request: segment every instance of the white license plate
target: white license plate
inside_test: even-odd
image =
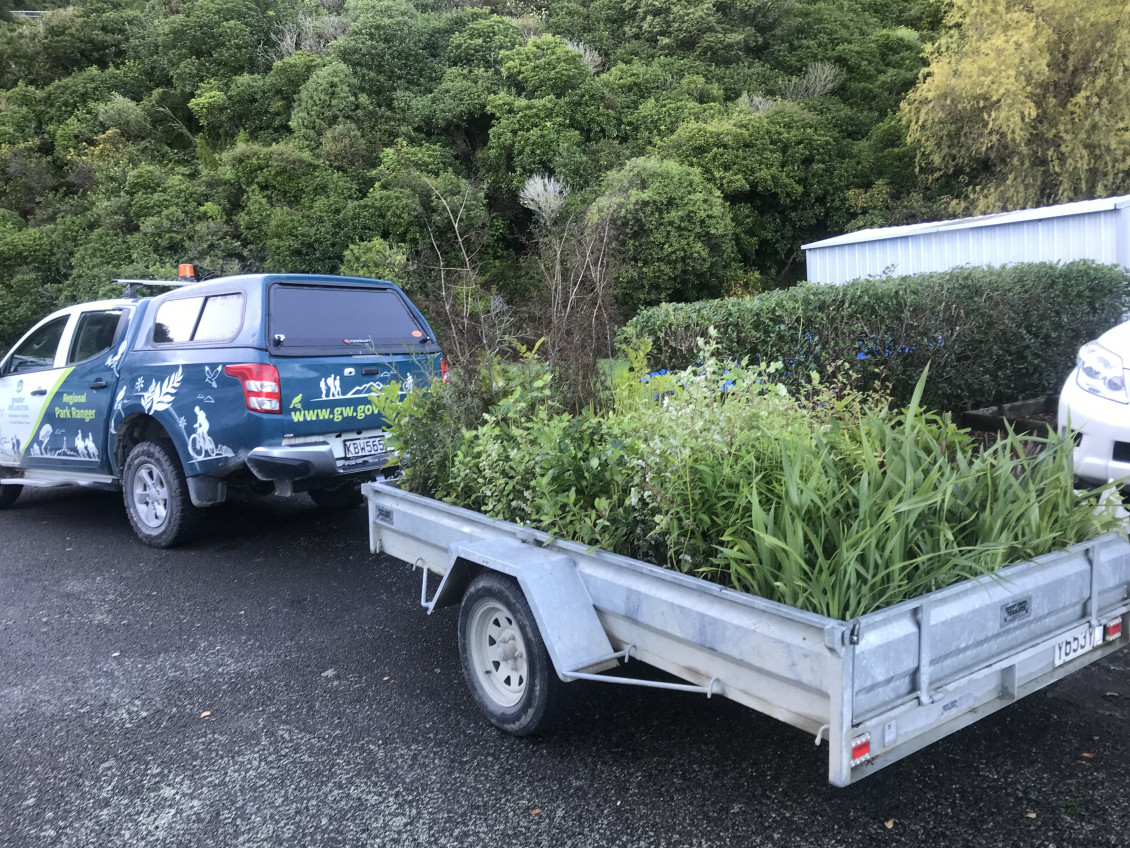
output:
[[[1102,641],[1102,628],[1093,628],[1088,624],[1083,624],[1059,640],[1055,646],[1054,666],[1057,667],[1092,649]]]
[[[344,459],[358,459],[377,455],[385,452],[385,445],[384,438],[380,436],[344,440]]]

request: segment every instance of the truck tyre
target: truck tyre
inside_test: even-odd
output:
[[[169,548],[183,543],[196,534],[202,514],[191,502],[182,468],[172,447],[168,442],[140,442],[131,451],[125,464],[123,478],[123,493],[127,515],[136,534],[145,544],[159,548]]]
[[[12,505],[19,497],[23,489],[23,485],[0,485],[0,509],[6,508]]]
[[[344,486],[334,489],[312,489],[307,492],[316,505],[324,509],[339,510],[356,507],[364,503],[364,497],[359,488],[352,486]]]
[[[486,570],[472,581],[463,598],[460,610],[458,632],[460,656],[465,677],[476,703],[494,725],[515,736],[527,736],[546,730],[559,720],[566,710],[571,692],[557,675],[524,595],[514,578]]]

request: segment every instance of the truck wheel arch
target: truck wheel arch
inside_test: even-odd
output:
[[[226,499],[227,488],[224,481],[201,475],[189,476],[187,470],[191,459],[161,422],[153,416],[141,413],[136,413],[127,417],[118,427],[114,435],[113,456],[114,466],[113,471],[119,478],[123,475],[127,459],[135,447],[144,441],[164,443],[175,456],[181,467],[193,506],[200,508],[223,503]]]
[[[146,441],[165,441],[172,442],[175,451],[184,466],[183,458],[166,428],[156,419],[149,415],[138,413],[129,416],[119,424],[113,435],[114,442],[112,452],[115,474],[120,476],[130,453],[137,444]]]

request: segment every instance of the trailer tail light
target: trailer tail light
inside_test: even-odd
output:
[[[1122,620],[1120,617],[1109,622],[1105,626],[1105,641],[1113,641],[1119,638],[1122,634]]]
[[[440,364],[441,378],[443,382],[450,382],[451,379],[450,374],[450,370],[447,362],[446,357],[441,357]]]
[[[239,380],[242,386],[245,398],[246,408],[251,411],[277,414],[281,414],[281,390],[278,372],[273,365],[250,363],[224,366],[224,373]]]
[[[870,734],[868,733],[856,738],[852,741],[851,756],[851,766],[854,767],[870,759]]]

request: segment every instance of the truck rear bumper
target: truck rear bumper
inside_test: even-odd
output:
[[[246,461],[249,469],[260,480],[272,482],[339,478],[360,475],[376,476],[387,470],[390,454],[383,454],[364,461],[342,462],[335,457],[332,446],[328,444],[303,444],[255,448],[249,454]]]
[[[332,477],[337,475],[337,466],[331,447],[327,444],[319,445],[313,444],[275,447],[259,447],[252,450],[247,457],[247,465],[255,476],[264,481],[297,480],[313,477]]]

